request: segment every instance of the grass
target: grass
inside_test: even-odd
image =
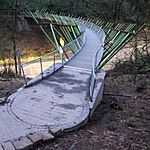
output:
[[[40,58],[37,56],[30,56],[32,57],[25,58],[21,58],[21,61],[22,63],[34,60],[35,59]],[[9,58],[5,59],[6,66],[7,65],[11,62],[14,62],[14,59],[10,58]],[[4,63],[4,61],[0,59],[0,65],[3,65]]]
[[[21,58],[21,63],[29,62],[30,61],[40,58],[39,56],[28,56],[30,57],[25,57]],[[11,63],[9,62],[13,62],[14,65],[14,59],[12,58],[6,58],[5,60],[5,64],[8,65]],[[53,59],[54,56],[52,55],[52,56],[45,57],[44,59],[46,60],[48,58],[49,59]],[[4,63],[4,62],[0,57],[0,65],[3,65]],[[59,54],[54,55],[56,56],[57,57],[59,57]],[[43,56],[44,56],[44,55],[43,54]]]
[[[17,77],[16,76],[15,72],[11,69],[9,68],[8,68],[3,69],[5,70],[0,71],[0,77],[7,78]]]

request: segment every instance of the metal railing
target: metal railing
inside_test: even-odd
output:
[[[97,57],[99,50],[97,50],[94,55],[92,63],[92,70],[90,80],[90,93],[91,101],[93,96],[94,90],[96,79],[96,70],[95,72],[96,68]]]
[[[32,69],[31,67],[32,73],[34,70],[33,68],[35,68],[34,63],[39,63],[38,72],[36,76],[31,78],[38,78],[38,80],[39,80],[43,79],[46,75],[45,74],[48,69],[52,69],[49,71],[54,72],[65,64],[65,61],[67,61],[71,59],[74,55],[75,54],[71,53],[75,47],[75,52],[73,53],[77,53],[83,46],[85,42],[85,26],[91,29],[92,30],[100,37],[101,41],[100,46],[96,52],[95,52],[92,63],[92,68],[90,82],[90,96],[92,101],[93,96],[96,79],[96,69],[98,64],[102,57],[103,53],[103,47],[105,38],[105,34],[103,30],[100,27],[89,21],[85,21],[80,19],[75,19],[78,25],[79,25],[82,32],[82,33],[79,37],[62,47],[61,48],[63,51],[62,55],[60,52],[60,49],[58,49],[53,52],[47,54],[39,58],[29,62],[25,63],[21,65],[22,71],[26,86],[30,84],[31,83],[27,81],[27,75],[26,77],[25,67],[30,66],[28,65],[33,65]],[[45,61],[46,63],[51,62],[47,67],[44,67],[44,65]],[[62,60],[60,59],[62,56]],[[48,62],[48,58],[50,58],[49,60]],[[57,66],[58,64],[59,62],[59,66]],[[65,18],[68,19],[68,17]],[[45,68],[47,69],[44,69]]]
[[[58,50],[54,50],[56,51],[47,54],[43,56],[38,58],[26,63],[21,64],[21,68],[25,83],[26,86],[30,84],[28,84],[28,79],[31,78],[38,77],[39,80],[44,78],[44,63],[46,58],[49,58],[51,63],[52,69],[51,67],[52,71],[56,71],[56,55],[59,55],[59,51]]]
[[[74,53],[72,53],[73,49],[77,50],[76,51],[75,53],[77,53],[83,46],[85,42],[85,29],[80,36],[74,40],[67,44],[63,47],[58,48],[58,49],[53,52],[47,54],[36,59],[32,60],[32,61],[21,64],[22,75],[23,75],[25,83],[26,86],[30,85],[33,82],[29,82],[28,79],[35,78],[36,78],[35,82],[41,80],[45,77],[46,77],[48,73],[46,72],[52,73],[54,72],[63,66],[66,62],[67,61],[71,59],[74,55]]]
[[[92,68],[90,80],[90,85],[89,87],[91,102],[93,98],[94,91],[96,80],[96,75],[97,67],[102,58],[104,49],[104,41],[106,36],[104,30],[103,32],[102,28],[95,24],[89,21],[83,21],[85,20],[76,19],[79,21],[84,24],[84,25],[92,30],[99,36],[100,40],[100,46],[96,52],[95,53],[93,57],[92,64]]]

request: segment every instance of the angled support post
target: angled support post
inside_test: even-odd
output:
[[[57,49],[56,45],[54,44],[50,37],[41,25],[39,25],[39,26],[42,31],[46,36],[55,49]],[[37,24],[39,23],[35,16],[34,16],[32,12],[29,12],[32,17]]]
[[[55,41],[57,48],[59,48],[59,45],[54,31],[53,26],[54,25],[50,24],[51,32],[52,30],[53,37]]]

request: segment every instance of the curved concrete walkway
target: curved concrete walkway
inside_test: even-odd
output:
[[[102,43],[101,44],[101,39],[92,31],[90,29],[86,28],[86,43],[83,48],[79,51],[78,55],[77,55],[70,61],[65,65],[67,65],[72,67],[76,67],[83,68],[91,70],[92,62],[93,57],[95,53],[100,47]],[[103,53],[102,51],[101,53]]]
[[[12,95],[7,99],[8,103],[3,106],[0,106],[0,150],[9,150],[18,149],[29,148],[35,143],[41,140],[45,140],[52,139],[59,134],[65,131],[69,131],[77,128],[87,122],[91,110],[94,105],[90,105],[89,98],[89,79],[91,74],[90,70],[92,63],[92,59],[95,52],[99,48],[100,44],[100,40],[98,36],[87,28],[86,35],[87,40],[84,46],[78,54],[62,68],[53,74],[49,76],[43,80],[27,88],[22,89]],[[102,80],[98,83],[102,86]]]

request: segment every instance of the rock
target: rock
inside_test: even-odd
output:
[[[2,144],[2,145],[4,149],[5,150],[15,150],[15,149],[11,142],[6,142]],[[0,148],[0,150],[1,150],[1,149]]]
[[[2,97],[4,98],[0,98],[0,104],[2,104],[6,102],[6,97]]]
[[[48,131],[41,131],[38,133],[42,135],[42,140],[45,141],[49,140],[54,139],[54,136]]]
[[[50,140],[55,138],[49,131],[46,130],[40,131],[36,133],[30,134],[28,136],[29,140],[30,138],[33,143],[34,144],[35,144],[41,141],[41,140],[44,141]],[[56,134],[60,133],[60,129],[56,129],[52,131],[55,131]]]
[[[54,128],[52,129],[51,130],[52,134],[57,137],[58,136],[62,134],[63,132],[64,131],[60,128]]]
[[[32,140],[33,144],[35,144],[41,141],[42,139],[42,135],[38,133],[34,133],[27,136]]]
[[[116,99],[113,97],[113,99],[111,103],[110,108],[117,110],[123,111],[123,108],[120,106],[119,105]]]
[[[23,137],[15,141],[13,141],[13,144],[17,150],[26,149],[27,149],[31,148],[33,144],[31,140],[30,139],[26,137]]]

